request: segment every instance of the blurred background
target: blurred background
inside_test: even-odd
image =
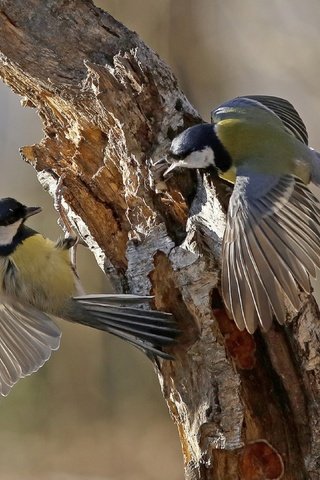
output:
[[[7,480],[23,479],[64,480],[88,479],[137,480],[183,479],[183,469],[177,432],[168,415],[151,363],[137,351],[118,340],[81,327],[64,323],[61,348],[37,374],[19,382],[8,397],[0,400],[0,452],[1,478]],[[109,0],[95,2],[139,34],[172,68],[186,94],[205,119],[209,121],[211,109],[223,101],[238,95],[251,94],[268,94],[282,96],[293,102],[307,124],[312,146],[320,150],[320,28],[320,0],[270,0],[264,3],[251,0]],[[44,213],[35,218],[33,226],[53,239],[60,235],[51,198],[40,188],[34,170],[19,159],[19,146],[40,142],[42,137],[41,124],[34,110],[21,108],[18,98],[5,85],[0,85],[0,131],[1,159],[0,196],[13,196],[28,204],[44,206]],[[89,252],[81,249],[80,275],[90,291],[107,291],[107,284]]]

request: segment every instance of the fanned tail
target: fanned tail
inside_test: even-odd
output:
[[[175,322],[171,314],[157,311],[147,310],[134,307],[137,305],[150,302],[153,297],[149,296],[104,294],[102,295],[89,295],[74,297],[73,301],[76,302],[76,315],[73,315],[73,319],[79,323],[104,331],[108,332],[123,339],[144,351],[165,359],[172,359],[171,355],[163,351],[162,348],[175,342],[176,338],[179,333]]]

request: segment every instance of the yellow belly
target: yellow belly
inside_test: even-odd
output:
[[[11,274],[4,283],[8,293],[17,296],[20,300],[28,302],[45,312],[54,314],[59,316],[66,302],[71,296],[76,294],[76,281],[74,273],[71,267],[68,251],[55,247],[55,243],[39,234],[26,238],[16,249],[10,257],[13,267]]]

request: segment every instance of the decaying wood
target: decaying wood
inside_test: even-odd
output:
[[[45,136],[40,144],[21,148],[23,157],[35,167],[41,183],[53,194],[62,176],[63,205],[75,228],[94,252],[99,263],[113,278],[118,288],[135,293],[151,293],[155,295],[155,307],[173,312],[183,332],[179,344],[172,349],[177,361],[163,361],[158,372],[164,396],[179,431],[187,479],[320,479],[320,433],[319,410],[320,391],[319,312],[313,298],[305,298],[302,311],[283,328],[275,325],[269,334],[256,333],[253,337],[238,330],[225,314],[219,298],[219,257],[225,219],[225,188],[218,182],[210,186],[205,178],[198,178],[198,188],[193,173],[184,173],[169,180],[166,189],[160,182],[159,166],[152,165],[164,157],[172,137],[183,128],[200,121],[199,116],[182,93],[168,67],[132,32],[87,0],[21,0],[9,1],[1,0],[0,5],[0,75],[13,90],[23,96],[25,105],[36,107],[42,119]]]

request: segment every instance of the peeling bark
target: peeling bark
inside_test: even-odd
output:
[[[171,138],[182,129],[201,120],[182,92],[168,67],[132,32],[87,0],[17,0],[13,2],[2,0],[0,4],[0,76],[13,90],[24,97],[24,105],[36,107],[43,121],[44,137],[40,144],[21,148],[23,157],[35,167],[40,181],[51,194],[55,193],[58,181],[62,177],[64,207],[74,227],[93,250],[100,265],[112,276],[117,288],[136,293],[155,294],[155,307],[173,312],[183,332],[178,345],[171,349],[177,361],[163,361],[157,369],[162,388],[170,413],[178,428],[188,479],[316,479],[320,477],[320,424],[319,420],[320,362],[319,347],[320,329],[318,309],[313,298],[304,298],[302,310],[296,318],[289,317],[286,327],[275,326],[268,334],[257,333],[253,336],[238,331],[232,321],[227,318],[219,297],[219,256],[225,221],[226,190],[219,180],[212,185],[188,171],[169,180],[166,189],[158,181],[162,170],[153,165],[165,156]]]

